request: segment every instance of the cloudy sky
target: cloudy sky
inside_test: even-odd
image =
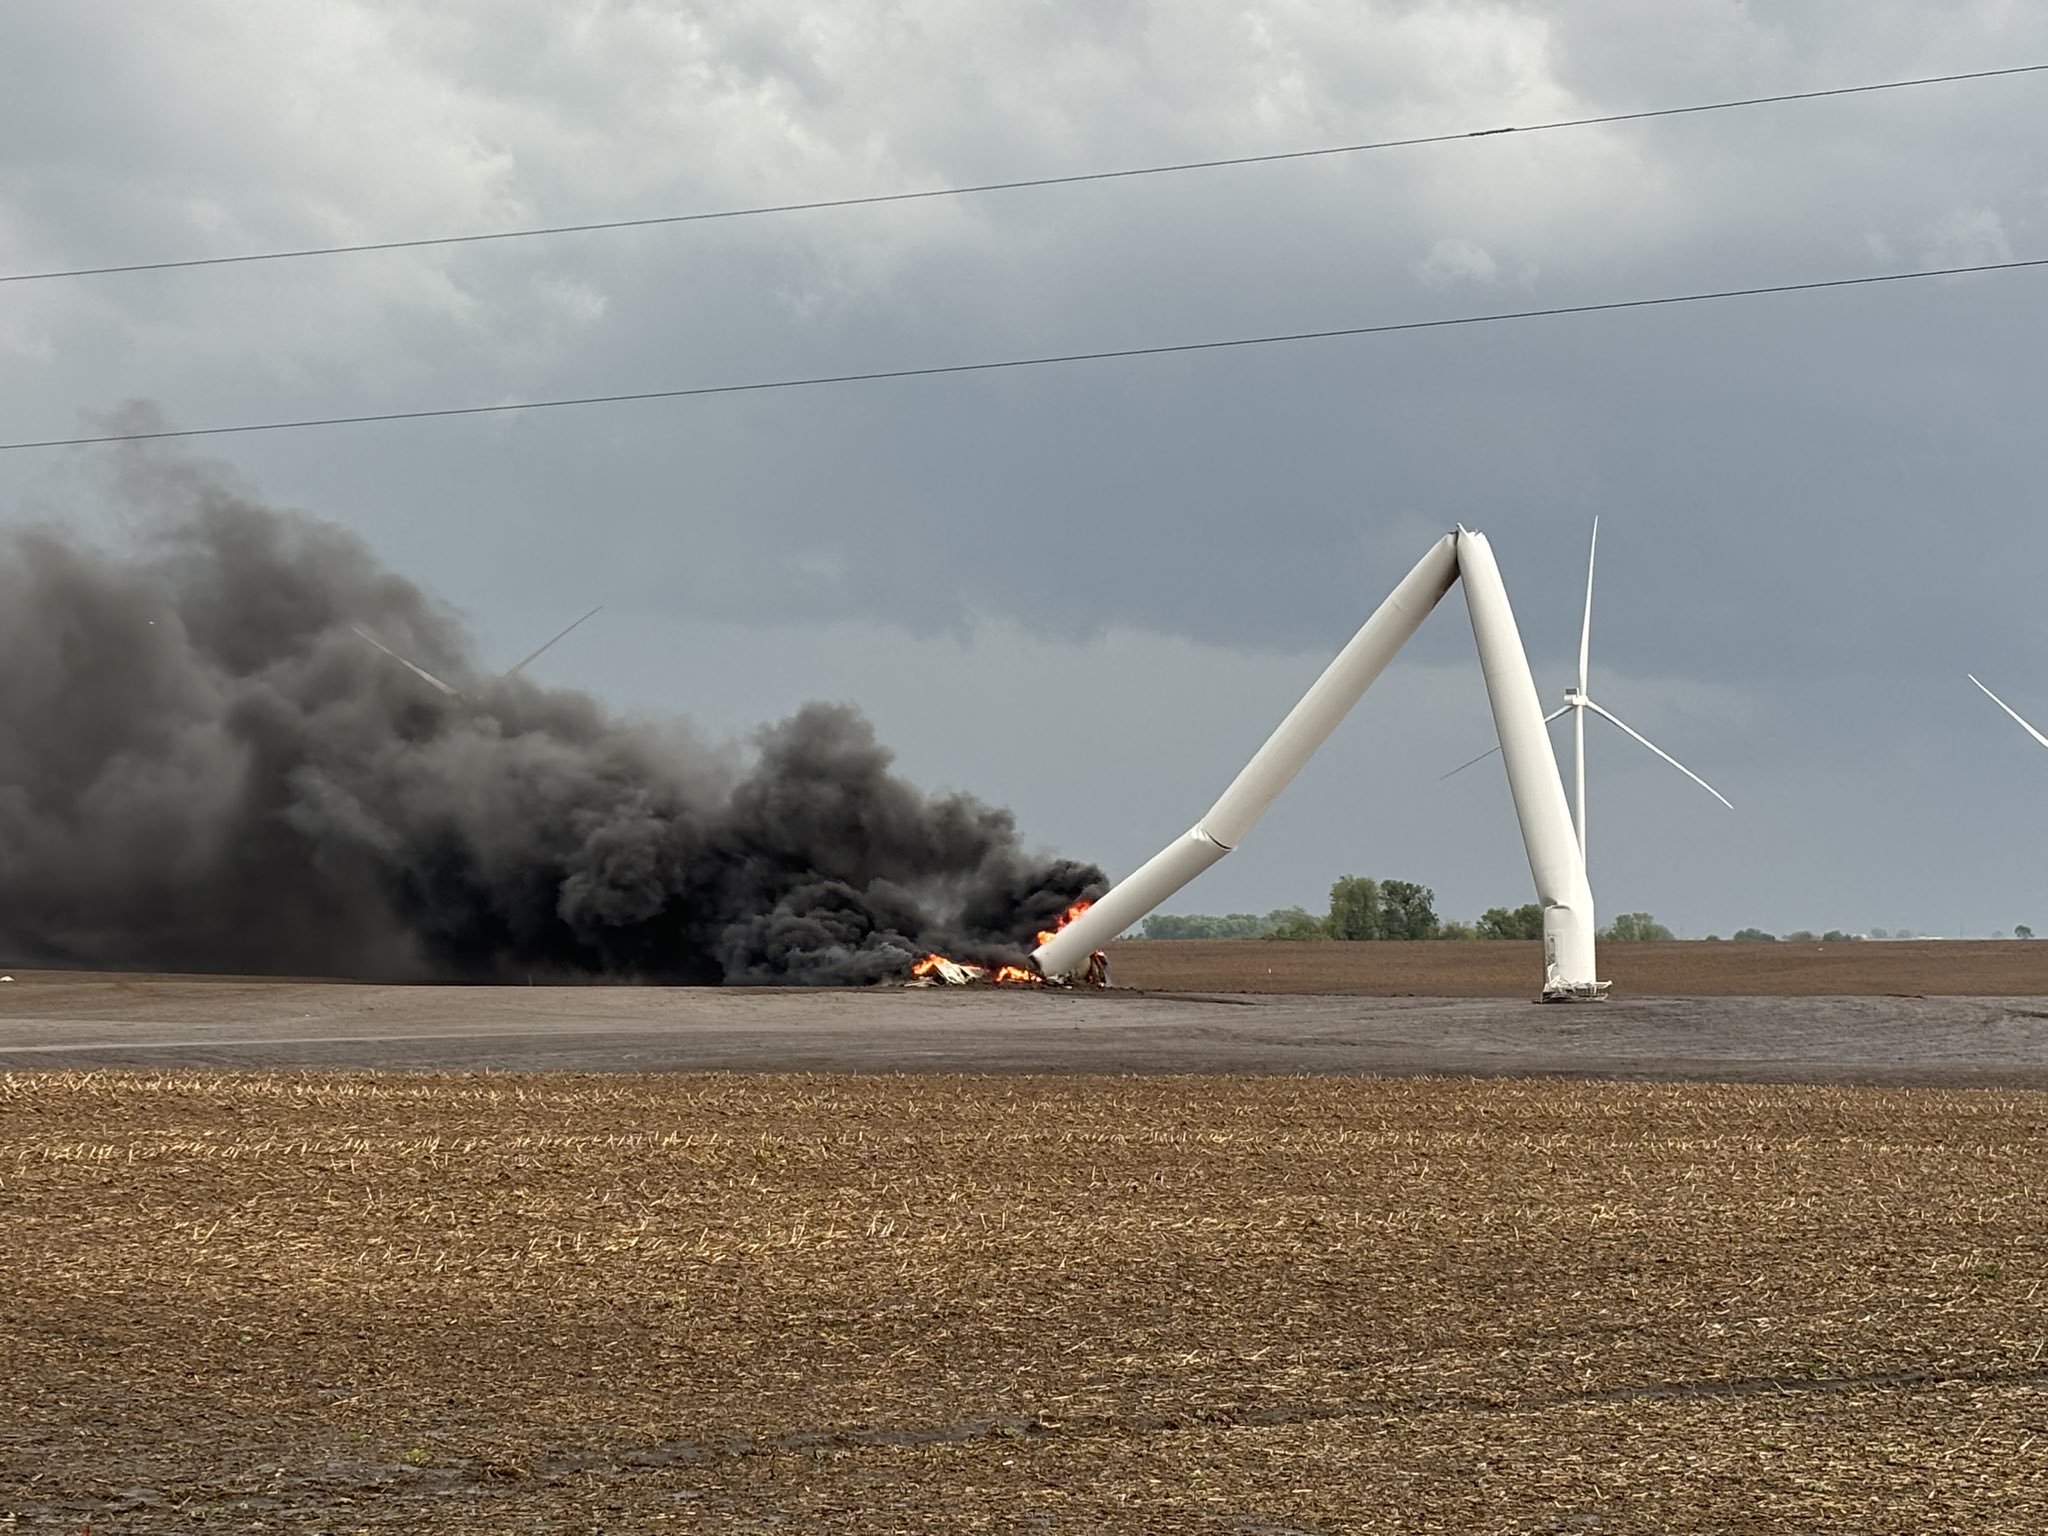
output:
[[[1547,701],[1569,680],[1591,519],[1603,519],[1592,693],[1727,793],[1733,814],[1607,728],[1592,737],[1592,881],[1603,913],[1647,909],[1690,936],[1744,926],[2048,931],[2048,757],[1964,680],[1969,669],[2048,727],[2046,270],[1183,356],[608,407],[217,438],[196,445],[263,496],[341,523],[467,617],[483,658],[509,663],[593,603],[607,608],[535,670],[619,705],[737,735],[815,696],[860,704],[915,779],[1009,804],[1042,845],[1126,871],[1196,819],[1328,658],[1437,534],[1460,521],[1491,534]],[[698,212],[1427,135],[2048,62],[2048,11],[2016,0],[1580,3],[1042,0],[1032,5],[325,0],[283,7],[72,0],[0,13],[0,273]],[[2048,256],[2048,73],[1717,113],[1067,187],[514,242],[0,285],[0,393],[7,441],[78,435],[150,407],[179,428],[652,390],[1409,321]],[[1173,904],[1208,911],[1311,905],[1346,871],[1422,880],[1453,917],[1534,894],[1497,763],[1437,779],[1492,739],[1468,625],[1455,594],[1245,845]],[[0,517],[111,523],[104,448],[0,453]]]

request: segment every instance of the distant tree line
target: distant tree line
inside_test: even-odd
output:
[[[1319,926],[1318,921],[1299,906],[1274,910],[1264,916],[1248,913],[1218,915],[1188,914],[1180,915],[1154,914],[1143,921],[1140,932],[1145,939],[1171,940],[1257,939],[1281,936],[1280,930]]]
[[[1810,930],[1801,929],[1782,935],[1784,942],[1841,942],[1861,937],[1838,929],[1831,929],[1819,935]],[[1752,927],[1736,930],[1731,937],[1736,942],[1780,942],[1781,936]],[[1876,938],[1894,937],[1901,938],[1913,938],[1911,931],[1903,930],[1888,936],[1885,930],[1875,929],[1867,937]],[[1709,934],[1708,941],[1718,941],[1719,935]]]
[[[1143,921],[1140,932],[1143,938],[1165,940],[1242,939],[1366,941],[1379,940],[1480,940],[1541,939],[1543,931],[1542,907],[1536,903],[1490,908],[1471,922],[1441,919],[1435,911],[1433,890],[1416,882],[1345,875],[1331,886],[1327,911],[1320,917],[1299,906],[1276,909],[1266,914],[1190,915],[1152,915]],[[1671,941],[1676,935],[1647,912],[1620,913],[1598,936],[1604,942]],[[1782,935],[1783,942],[1846,942],[1866,936],[1833,929],[1819,933],[1802,929]],[[1733,932],[1732,940],[1742,942],[1779,942],[1780,936],[1751,926]],[[1869,929],[1869,939],[1912,939],[1912,930]],[[2031,939],[2034,931],[2024,923],[2011,930],[2014,938]]]
[[[1266,914],[1188,915],[1154,915],[1144,919],[1140,931],[1143,938],[1166,940],[1217,939],[1327,940],[1351,942],[1383,940],[1478,940],[1541,939],[1543,931],[1542,907],[1533,901],[1514,908],[1492,907],[1471,922],[1441,919],[1434,908],[1434,891],[1414,881],[1345,875],[1331,886],[1327,911],[1320,917],[1299,906],[1277,909]],[[1599,934],[1606,941],[1671,940],[1673,932],[1647,913],[1623,913]]]

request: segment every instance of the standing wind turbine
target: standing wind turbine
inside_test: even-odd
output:
[[[359,626],[350,626],[357,635],[444,694],[453,697],[462,697],[461,691],[389,647],[368,631]],[[600,604],[584,614],[533,651],[496,679],[498,683],[510,681],[567,635],[602,609]]]
[[[1569,713],[1573,715],[1574,741],[1574,811],[1581,861],[1585,861],[1587,846],[1585,719],[1587,710],[1601,716],[1711,794],[1725,806],[1733,810],[1732,804],[1706,781],[1592,699],[1588,690],[1592,600],[1598,524],[1595,516],[1589,553],[1587,587],[1578,659],[1577,686],[1565,689],[1565,703],[1545,718],[1546,726]],[[1497,746],[1442,775],[1445,779],[1500,751]]]
[[[1968,679],[2043,746],[2048,748],[2048,737],[2034,727],[1994,693],[1971,674],[1966,674]]]

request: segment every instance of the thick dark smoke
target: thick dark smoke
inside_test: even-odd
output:
[[[491,980],[598,975],[693,983],[861,983],[900,974],[927,948],[986,960],[1020,958],[1036,928],[1103,879],[1093,865],[1028,857],[1009,813],[962,796],[928,797],[890,772],[891,756],[854,709],[816,704],[761,732],[751,749],[709,749],[680,731],[620,721],[583,693],[489,680],[467,661],[458,625],[345,531],[226,490],[202,471],[156,465],[152,500],[174,479],[176,507],[150,515],[110,548],[49,527],[0,533],[0,639],[7,662],[0,702],[0,961],[13,965]],[[351,631],[358,624],[464,690],[460,699],[438,693]]]

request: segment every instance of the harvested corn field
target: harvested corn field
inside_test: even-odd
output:
[[[1412,1531],[2039,1530],[2048,1525],[2048,1095],[2013,1092],[1411,1079],[1215,1078],[206,1076],[49,1073],[0,1076],[0,1519],[46,1531]]]

